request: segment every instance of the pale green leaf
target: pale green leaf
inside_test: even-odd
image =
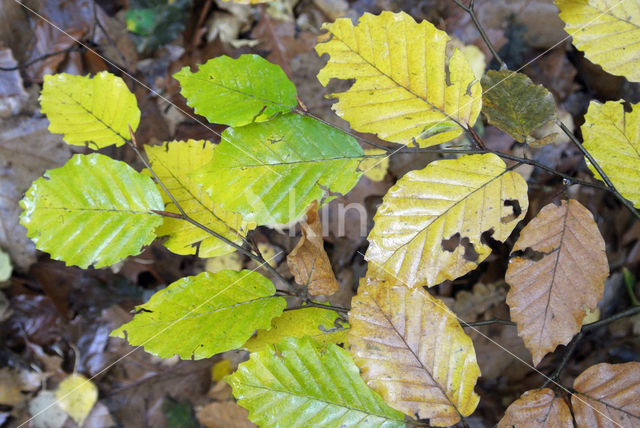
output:
[[[123,145],[130,138],[129,125],[134,132],[140,121],[140,114],[135,96],[131,93],[122,79],[107,72],[100,72],[93,77],[64,74],[46,75],[40,99],[42,111],[50,121],[49,131],[64,134],[64,140],[67,144],[84,146],[87,142],[93,148],[101,148],[114,144],[118,146]]]
[[[640,104],[633,104],[631,112],[625,112],[621,101],[611,101],[601,104],[592,100],[585,116],[585,123],[581,127],[584,143],[584,147],[592,156],[620,193],[633,203],[635,207],[640,207]],[[599,180],[600,176],[593,166],[587,161],[589,168]]]
[[[241,126],[254,122],[267,120],[277,113],[288,112],[297,107],[296,88],[279,66],[270,63],[258,55],[242,55],[236,60],[223,55],[212,59],[200,66],[197,72],[192,73],[187,66],[173,76],[181,83],[181,93],[187,100],[187,104],[194,108],[195,112],[207,118],[210,122],[224,124],[231,126]]]
[[[556,114],[554,98],[548,90],[541,85],[535,85],[526,75],[507,70],[503,71],[489,70],[482,80],[482,85],[486,89],[483,95],[483,105],[482,112],[487,116],[489,123],[506,132],[519,142],[528,142],[529,134],[554,118]]]
[[[326,86],[331,79],[355,79],[355,83],[345,92],[331,94],[339,100],[331,108],[357,131],[375,133],[382,139],[408,145],[431,146],[452,140],[461,134],[465,127],[474,125],[479,114],[482,102],[481,87],[465,55],[456,48],[451,55],[447,55],[446,49],[449,36],[427,21],[417,22],[405,12],[395,13],[386,11],[377,16],[365,13],[355,27],[351,18],[343,18],[322,25],[329,33],[320,36],[316,49],[319,56],[327,52],[330,56],[328,63],[318,74],[319,81]]]
[[[238,244],[252,226],[244,224],[240,215],[228,212],[215,203],[189,175],[191,173],[212,160],[215,146],[206,141],[189,140],[166,143],[160,146],[148,146],[146,150],[152,169],[190,217],[213,231]],[[169,236],[164,245],[175,254],[196,254],[197,249],[199,257],[214,257],[235,251],[235,249],[198,227],[184,220],[165,217],[163,223],[155,232],[160,236]],[[166,212],[180,213],[178,209],[165,192],[162,191]]]
[[[270,330],[260,330],[243,346],[251,352],[257,352],[262,350],[268,345],[274,345],[278,343],[285,337],[294,337],[299,338],[310,335],[317,343],[324,345],[331,343],[346,344],[349,325],[341,319],[339,314],[333,310],[314,307],[308,307],[285,312],[280,316],[273,319]]]
[[[214,200],[227,210],[240,213],[245,221],[269,225],[286,223],[301,216],[309,204],[324,197],[327,191],[345,194],[355,185],[362,172],[357,169],[364,152],[354,138],[311,118],[288,113],[267,122],[253,124],[238,128],[228,128],[222,135],[222,141],[215,151],[213,161],[196,172],[194,177],[209,193]],[[325,200],[331,200],[334,196],[330,196]]]
[[[163,209],[162,198],[155,185],[149,177],[137,172],[123,162],[114,160],[101,154],[74,155],[63,167],[47,171],[44,176],[33,183],[20,204],[24,211],[21,216],[21,222],[27,229],[27,234],[35,243],[37,248],[50,254],[52,258],[85,268],[92,264],[97,268],[114,264],[128,256],[140,253],[143,246],[151,243],[155,237],[154,229],[162,222],[162,217],[150,211]]]
[[[233,393],[240,405],[248,410],[250,420],[263,428],[276,427],[313,426],[329,428],[364,427],[404,427],[403,415],[387,406],[377,393],[367,387],[348,352],[333,344],[324,349],[308,337],[300,339],[287,338],[275,346],[269,346],[266,350],[251,354],[250,360],[240,365],[235,373],[225,379],[233,387]]]
[[[154,294],[148,302],[137,307],[137,313],[133,320],[112,332],[112,336],[126,338],[131,345],[144,347],[146,351],[164,358],[178,355],[182,358],[202,359],[223,352],[241,347],[257,329],[270,329],[271,319],[280,315],[286,306],[285,298],[275,296],[275,287],[270,280],[256,272],[245,270],[238,272],[227,270],[213,274],[205,272],[195,276],[185,277],[171,284],[166,288]]]

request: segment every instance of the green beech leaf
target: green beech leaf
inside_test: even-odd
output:
[[[273,319],[270,330],[260,330],[243,346],[251,352],[262,351],[266,346],[279,343],[285,337],[299,337],[310,336],[320,344],[325,345],[330,343],[347,344],[347,333],[349,329],[349,324],[340,319],[340,315],[332,310],[313,307],[287,311],[280,316]]]
[[[152,51],[175,40],[184,29],[189,16],[193,1],[189,0],[129,0],[129,8],[125,13],[126,28],[132,33],[130,35],[139,53]]]
[[[74,155],[63,167],[46,171],[44,176],[33,183],[20,204],[24,211],[21,216],[21,222],[27,229],[27,234],[35,243],[37,248],[50,254],[52,258],[85,268],[92,264],[97,268],[114,264],[128,256],[141,253],[141,247],[152,242],[155,237],[154,228],[163,222],[161,217],[150,210],[163,210],[163,204],[161,196],[152,180],[148,177],[136,171],[123,162],[114,160],[101,154]]]
[[[485,90],[483,94],[483,105],[482,112],[487,116],[489,123],[506,132],[519,142],[526,142],[530,133],[556,117],[554,98],[550,92],[541,85],[535,85],[526,75],[507,70],[501,71],[489,70],[482,80],[482,85]]]
[[[242,217],[238,214],[227,212],[215,203],[188,174],[211,161],[216,146],[206,141],[189,140],[166,143],[160,146],[148,146],[146,150],[152,168],[161,181],[171,192],[174,198],[179,201],[180,205],[190,217],[217,233],[236,243],[241,244],[240,235],[244,235],[254,227],[242,223]],[[199,257],[214,257],[230,253],[236,250],[224,242],[186,221],[165,216],[163,223],[155,232],[160,236],[169,236],[163,245],[176,254],[196,254],[197,248]],[[162,194],[166,205],[165,210],[174,213],[180,212],[163,190]]]
[[[272,318],[281,314],[286,306],[286,299],[274,295],[276,290],[272,282],[265,277],[253,271],[244,270],[240,272],[225,270],[213,274],[205,272],[195,276],[185,277],[171,284],[166,288],[154,294],[148,302],[137,307],[137,313],[133,320],[112,332],[111,336],[125,338],[134,346],[144,346],[146,351],[164,358],[170,357],[177,354],[182,358],[202,359],[223,352],[241,347],[256,329],[269,329]]]
[[[224,124],[231,126],[242,126],[254,122],[267,120],[277,113],[288,112],[297,107],[296,89],[281,68],[256,55],[243,55],[236,59],[223,56],[214,58],[199,66],[199,70],[193,74],[187,66],[173,76],[181,83],[181,93],[187,100],[187,104],[194,108],[195,112],[207,118],[210,122]]]
[[[213,161],[194,173],[196,179],[224,209],[242,214],[245,221],[268,225],[286,223],[301,216],[312,201],[321,199],[327,191],[346,194],[356,183],[362,173],[357,169],[364,152],[354,138],[311,118],[293,114],[287,114],[267,122],[253,124],[238,128],[229,128],[224,131],[221,142],[214,154]]]
[[[251,354],[250,360],[240,365],[235,373],[225,379],[232,387],[239,404],[248,410],[250,420],[263,428],[272,427],[312,426],[325,427],[404,427],[403,415],[385,404],[377,393],[370,389],[361,378],[358,369],[348,352],[332,343],[325,350],[308,337],[300,339],[286,338],[276,346],[269,346],[266,350]]]
[[[84,146],[88,142],[92,148],[101,148],[114,144],[119,147],[130,138],[129,125],[134,132],[140,123],[140,115],[135,96],[131,93],[122,79],[107,72],[101,72],[93,77],[70,75],[65,73],[45,76],[40,99],[42,111],[50,121],[49,131],[64,134],[64,140],[67,144]]]

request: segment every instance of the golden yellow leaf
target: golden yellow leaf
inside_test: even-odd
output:
[[[98,390],[93,382],[81,375],[73,374],[64,379],[58,386],[55,392],[56,399],[60,407],[81,427],[84,421],[91,411],[98,398]]]
[[[640,362],[631,362],[623,364],[609,364],[603,363],[592,366],[579,375],[574,382],[574,388],[578,393],[571,396],[571,400],[577,427],[610,428],[632,428],[640,426],[640,366]]]
[[[212,366],[211,371],[211,377],[213,381],[218,382],[222,380],[225,376],[229,375],[232,371],[231,363],[229,359],[224,359],[217,362]]]
[[[238,271],[242,270],[243,266],[243,262],[242,257],[237,251],[232,253],[226,254],[221,256],[210,258],[206,260],[205,269],[208,272],[212,273],[216,273],[220,271],[229,269],[231,270]]]
[[[308,209],[306,216],[306,221],[302,223],[302,236],[296,246],[287,257],[287,263],[297,283],[306,286],[309,294],[314,295],[332,295],[339,289],[339,285],[337,281],[327,254],[324,248],[324,242],[322,232],[322,224],[319,217],[317,207],[317,201],[314,201]]]
[[[625,112],[622,101],[611,101],[601,104],[592,100],[585,116],[585,124],[581,127],[585,147],[622,195],[633,203],[635,207],[640,207],[640,104],[633,104],[631,112]],[[588,166],[597,178],[601,177],[587,160]]]
[[[367,178],[373,181],[381,181],[385,178],[389,164],[389,157],[384,149],[364,149],[365,156],[386,155],[382,157],[365,157],[365,159],[360,162],[358,169],[362,171]]]
[[[189,216],[214,231],[234,242],[241,243],[240,235],[244,235],[256,225],[243,224],[241,215],[224,210],[212,200],[206,192],[191,178],[189,174],[212,160],[215,147],[210,142],[204,141],[189,140],[168,142],[160,146],[150,146],[146,149],[152,168]],[[198,256],[203,257],[213,257],[233,252],[233,248],[199,228],[184,220],[166,217],[156,232],[159,236],[169,236],[164,244],[169,250],[177,254],[195,254],[199,247]],[[165,192],[161,190],[166,206],[165,211],[180,213]]]
[[[636,0],[556,0],[556,4],[560,10],[559,16],[565,23],[565,29],[573,38],[573,43],[576,47],[584,52],[586,57],[591,61],[602,66],[604,70],[612,74],[623,76],[632,81],[640,81],[640,68],[637,63],[640,58],[640,2]]]
[[[325,23],[322,28],[328,30],[327,34],[320,36],[316,49],[319,56],[327,52],[330,56],[329,62],[318,74],[319,81],[326,86],[330,79],[355,79],[353,86],[345,92],[333,94],[339,101],[332,107],[337,114],[349,122],[353,130],[378,134],[380,138],[399,143],[427,147],[452,140],[463,132],[462,126],[473,126],[481,109],[482,101],[482,90],[466,57],[461,51],[455,50],[450,57],[446,55],[446,46],[450,37],[427,21],[417,24],[413,18],[404,12],[394,13],[386,11],[377,16],[366,13],[360,18],[358,25],[354,26],[350,18],[341,18],[332,23]]]
[[[442,302],[420,288],[410,289],[404,286],[376,280],[362,280],[348,317],[352,327],[349,333],[350,351],[367,384],[381,395],[389,405],[407,414],[429,419],[430,425],[445,426],[456,424],[462,416],[469,416],[476,408],[480,398],[473,391],[480,373],[471,339],[465,334],[456,317]]]
[[[526,392],[517,400],[512,403],[507,409],[504,416],[498,423],[498,428],[573,428],[573,423],[572,416],[566,401],[561,397],[557,397],[553,391],[548,388],[537,390],[531,390]]]
[[[547,353],[552,351],[560,344],[567,344],[581,328],[586,308],[594,310],[604,291],[604,282],[610,272],[605,250],[605,243],[590,212],[576,200],[568,200],[557,206],[553,203],[543,207],[536,217],[523,229],[514,247],[505,279],[511,287],[506,300],[510,308],[511,318],[518,324],[518,332],[533,355],[533,361],[536,366]]]
[[[458,159],[431,162],[425,169],[409,172],[396,183],[385,196],[374,218],[375,224],[368,238],[370,243],[365,257],[369,262],[369,269],[378,277],[398,280],[410,287],[436,285],[447,279],[454,279],[476,268],[492,252],[482,235],[504,242],[515,226],[524,216],[528,208],[527,187],[525,180],[517,173],[507,169],[503,161],[494,154],[464,156]]]

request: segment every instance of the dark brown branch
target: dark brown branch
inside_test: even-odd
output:
[[[478,19],[475,13],[474,8],[474,0],[470,0],[470,2],[468,6],[464,4],[461,0],[453,0],[456,4],[468,14],[472,20],[481,37],[493,56],[500,65],[501,70],[507,68],[506,64],[499,55]]]
[[[462,327],[474,327],[487,325],[500,324],[512,326],[516,326],[516,323],[509,320],[494,318],[493,319],[481,321],[473,322],[469,322],[461,321]]]
[[[83,47],[77,47],[73,46],[68,48],[43,55],[27,62],[13,67],[0,67],[0,71],[4,71],[8,72],[10,71],[14,71],[26,68],[37,62],[45,60],[51,57],[72,52],[84,52],[86,49]]]
[[[286,311],[303,309],[308,307],[312,307],[326,309],[331,310],[342,313],[348,313],[350,309],[337,306],[327,305],[320,303],[314,302],[309,300],[302,305],[285,309]]]

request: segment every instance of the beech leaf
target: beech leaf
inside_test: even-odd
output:
[[[287,257],[287,263],[297,283],[306,286],[309,294],[314,295],[332,295],[339,289],[339,285],[336,279],[327,254],[324,248],[324,243],[322,231],[322,225],[317,208],[317,201],[314,201],[307,211],[306,221],[302,222],[302,235],[295,248],[291,251]]]
[[[616,427],[631,428],[640,426],[640,366],[640,362],[630,362],[622,364],[611,364],[603,363],[592,366],[586,370],[574,380],[574,389],[578,392],[570,397],[578,427],[612,428]]]
[[[374,218],[375,224],[368,237],[370,244],[365,257],[369,262],[369,269],[379,277],[400,281],[410,287],[436,285],[447,279],[454,279],[476,268],[490,254],[491,250],[484,237],[503,241],[509,236],[515,226],[524,216],[528,208],[527,185],[523,178],[516,172],[507,169],[503,161],[494,154],[466,155],[458,159],[434,161],[422,170],[411,171],[401,178],[386,194]]]
[[[573,428],[573,421],[571,412],[564,398],[557,396],[554,391],[548,388],[526,391],[521,397],[512,403],[507,409],[504,416],[498,423],[498,428]]]
[[[510,308],[511,317],[517,324],[519,334],[532,354],[534,365],[538,364],[547,353],[552,351],[560,344],[567,344],[580,329],[586,313],[585,308],[594,311],[603,294],[605,280],[609,274],[609,270],[604,241],[590,212],[576,200],[563,201],[558,207],[552,203],[542,208],[538,214],[522,231],[514,247],[505,279],[510,286],[506,301]],[[534,252],[528,255],[527,250]]]
[[[483,113],[487,116],[489,123],[506,132],[519,142],[529,142],[529,134],[555,117],[555,100],[549,91],[541,85],[535,85],[526,75],[507,70],[501,71],[490,70],[482,79],[482,85],[486,90],[483,95]]]
[[[58,386],[55,392],[56,401],[61,408],[81,427],[98,399],[98,389],[92,381],[81,375],[74,374],[65,378]]]
[[[585,123],[581,126],[584,142],[584,148],[593,156],[595,160],[622,195],[633,203],[635,207],[640,208],[640,104],[632,104],[632,112],[624,112],[623,101],[611,101],[601,104],[592,100],[585,116]],[[587,164],[596,177],[600,179],[600,175],[587,159]]]
[[[374,133],[384,140],[427,147],[452,140],[463,133],[463,126],[473,126],[480,112],[482,103],[481,87],[465,55],[456,48],[450,56],[445,53],[449,36],[426,20],[418,24],[412,17],[403,12],[396,13],[385,11],[377,16],[365,12],[355,26],[350,18],[341,18],[332,23],[326,23],[321,27],[329,32],[320,36],[316,49],[319,56],[327,52],[330,56],[329,62],[318,74],[319,80],[325,87],[331,78],[356,80],[348,91],[331,95],[339,99],[331,108],[357,131]]]
[[[349,318],[352,327],[349,333],[350,351],[367,384],[381,395],[392,407],[419,418],[428,418],[431,425],[438,426],[454,425],[460,420],[460,416],[468,416],[474,411],[479,401],[478,395],[474,393],[474,387],[480,374],[472,341],[463,331],[455,316],[441,301],[434,298],[421,288],[410,289],[402,285],[395,286],[383,281],[361,281],[357,296],[353,298]]]

